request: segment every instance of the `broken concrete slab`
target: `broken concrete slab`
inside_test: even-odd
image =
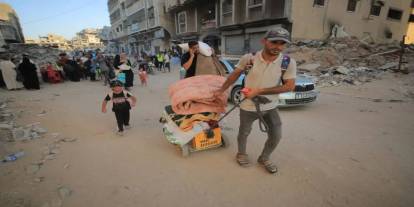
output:
[[[25,137],[26,133],[24,129],[22,128],[16,128],[12,130],[12,135],[14,140],[19,140]]]
[[[67,138],[63,138],[62,141],[65,142],[73,142],[77,141],[77,138],[73,138],[65,137]]]
[[[58,193],[61,199],[64,200],[71,196],[73,192],[69,187],[65,186],[62,186],[58,188]]]
[[[56,157],[56,154],[50,154],[44,157],[45,160],[52,160],[56,159],[57,155]]]
[[[311,63],[309,64],[299,65],[298,68],[300,70],[313,71],[320,67],[321,65],[318,63]]]
[[[335,71],[336,72],[340,74],[348,75],[351,71],[349,71],[351,70],[343,66],[340,66],[336,68]]]
[[[13,124],[0,123],[0,129],[13,129]]]
[[[39,134],[43,134],[47,133],[48,130],[44,128],[37,126],[33,128],[32,127],[32,131],[39,133]]]
[[[31,132],[30,134],[30,138],[33,139],[41,138],[41,136],[36,132]]]
[[[394,69],[398,67],[398,63],[396,62],[392,62],[388,63],[385,63],[387,64],[383,65],[377,69],[384,70]]]
[[[36,164],[32,164],[28,166],[27,165],[25,169],[27,174],[35,174],[40,170],[41,166],[41,165]]]
[[[45,178],[46,177],[36,177],[36,179],[35,177],[33,181],[37,183],[43,182]]]

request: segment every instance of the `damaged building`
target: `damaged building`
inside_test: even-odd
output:
[[[21,43],[25,42],[23,34],[17,14],[11,6],[5,3],[0,3],[0,47],[4,46],[5,44],[14,43]]]
[[[108,0],[112,28],[113,40],[119,52],[133,53],[143,50],[159,51],[169,47],[171,42],[187,42],[191,40],[198,40],[206,42],[215,48],[216,52],[223,55],[239,55],[249,52],[256,51],[262,47],[260,41],[266,31],[275,27],[282,27],[288,29],[291,33],[293,40],[302,40],[306,39],[317,40],[326,39],[330,37],[353,36],[368,42],[387,43],[395,41],[401,41],[404,35],[407,35],[407,39],[414,39],[413,32],[409,33],[409,26],[413,20],[413,0],[345,0],[341,1],[323,0],[305,0],[301,1],[289,0]]]
[[[413,21],[412,11],[413,5],[412,0],[384,1],[376,0],[349,0],[339,1],[317,0],[296,1],[290,0],[222,0],[211,1],[203,0],[166,0],[166,7],[175,19],[176,37],[177,41],[199,40],[204,41],[215,47],[218,52],[225,55],[239,55],[248,52],[256,51],[261,48],[260,40],[268,29],[274,27],[283,27],[291,31],[293,40],[308,39],[314,39],[318,40],[329,38],[332,34],[332,29],[336,26],[342,32],[368,41],[383,42],[400,41],[407,32],[409,22]],[[406,38],[414,38],[412,33]]]
[[[409,34],[408,38],[414,38],[412,33],[407,34],[409,22],[413,22],[412,9],[414,6],[414,0],[345,0],[341,1],[317,0],[308,0],[306,1],[292,1],[291,15],[290,17],[292,24],[292,37],[296,39],[324,39],[330,36],[334,26],[339,25],[344,28],[345,32],[362,40],[386,43],[386,42],[401,41],[404,35]]]
[[[147,54],[165,50],[170,48],[170,42],[171,32],[174,28],[174,25],[168,13],[165,12],[165,0],[108,0],[108,8],[110,15],[111,29],[111,50],[116,53],[123,52],[130,54],[137,54],[143,52],[147,53]]]

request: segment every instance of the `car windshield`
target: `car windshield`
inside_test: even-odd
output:
[[[224,64],[226,64],[231,67],[231,69],[235,70],[233,69],[235,69],[235,66],[238,62],[238,60],[228,59],[221,59],[221,62]]]
[[[232,68],[234,69],[236,64],[238,63],[238,60],[227,60],[227,61]]]

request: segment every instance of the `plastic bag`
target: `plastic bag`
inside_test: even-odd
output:
[[[213,52],[211,47],[207,44],[203,42],[199,41],[198,44],[199,45],[199,49],[200,53],[204,55],[205,56],[211,56]],[[186,52],[190,50],[189,49],[188,43],[184,43],[182,44],[178,44],[178,45],[182,50]]]

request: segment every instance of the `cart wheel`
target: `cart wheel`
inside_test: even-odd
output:
[[[188,144],[186,144],[180,147],[181,148],[181,152],[183,157],[188,157],[190,153],[190,149]]]
[[[221,134],[222,142],[222,147],[224,148],[228,148],[230,144],[230,143],[228,139],[224,134]]]

